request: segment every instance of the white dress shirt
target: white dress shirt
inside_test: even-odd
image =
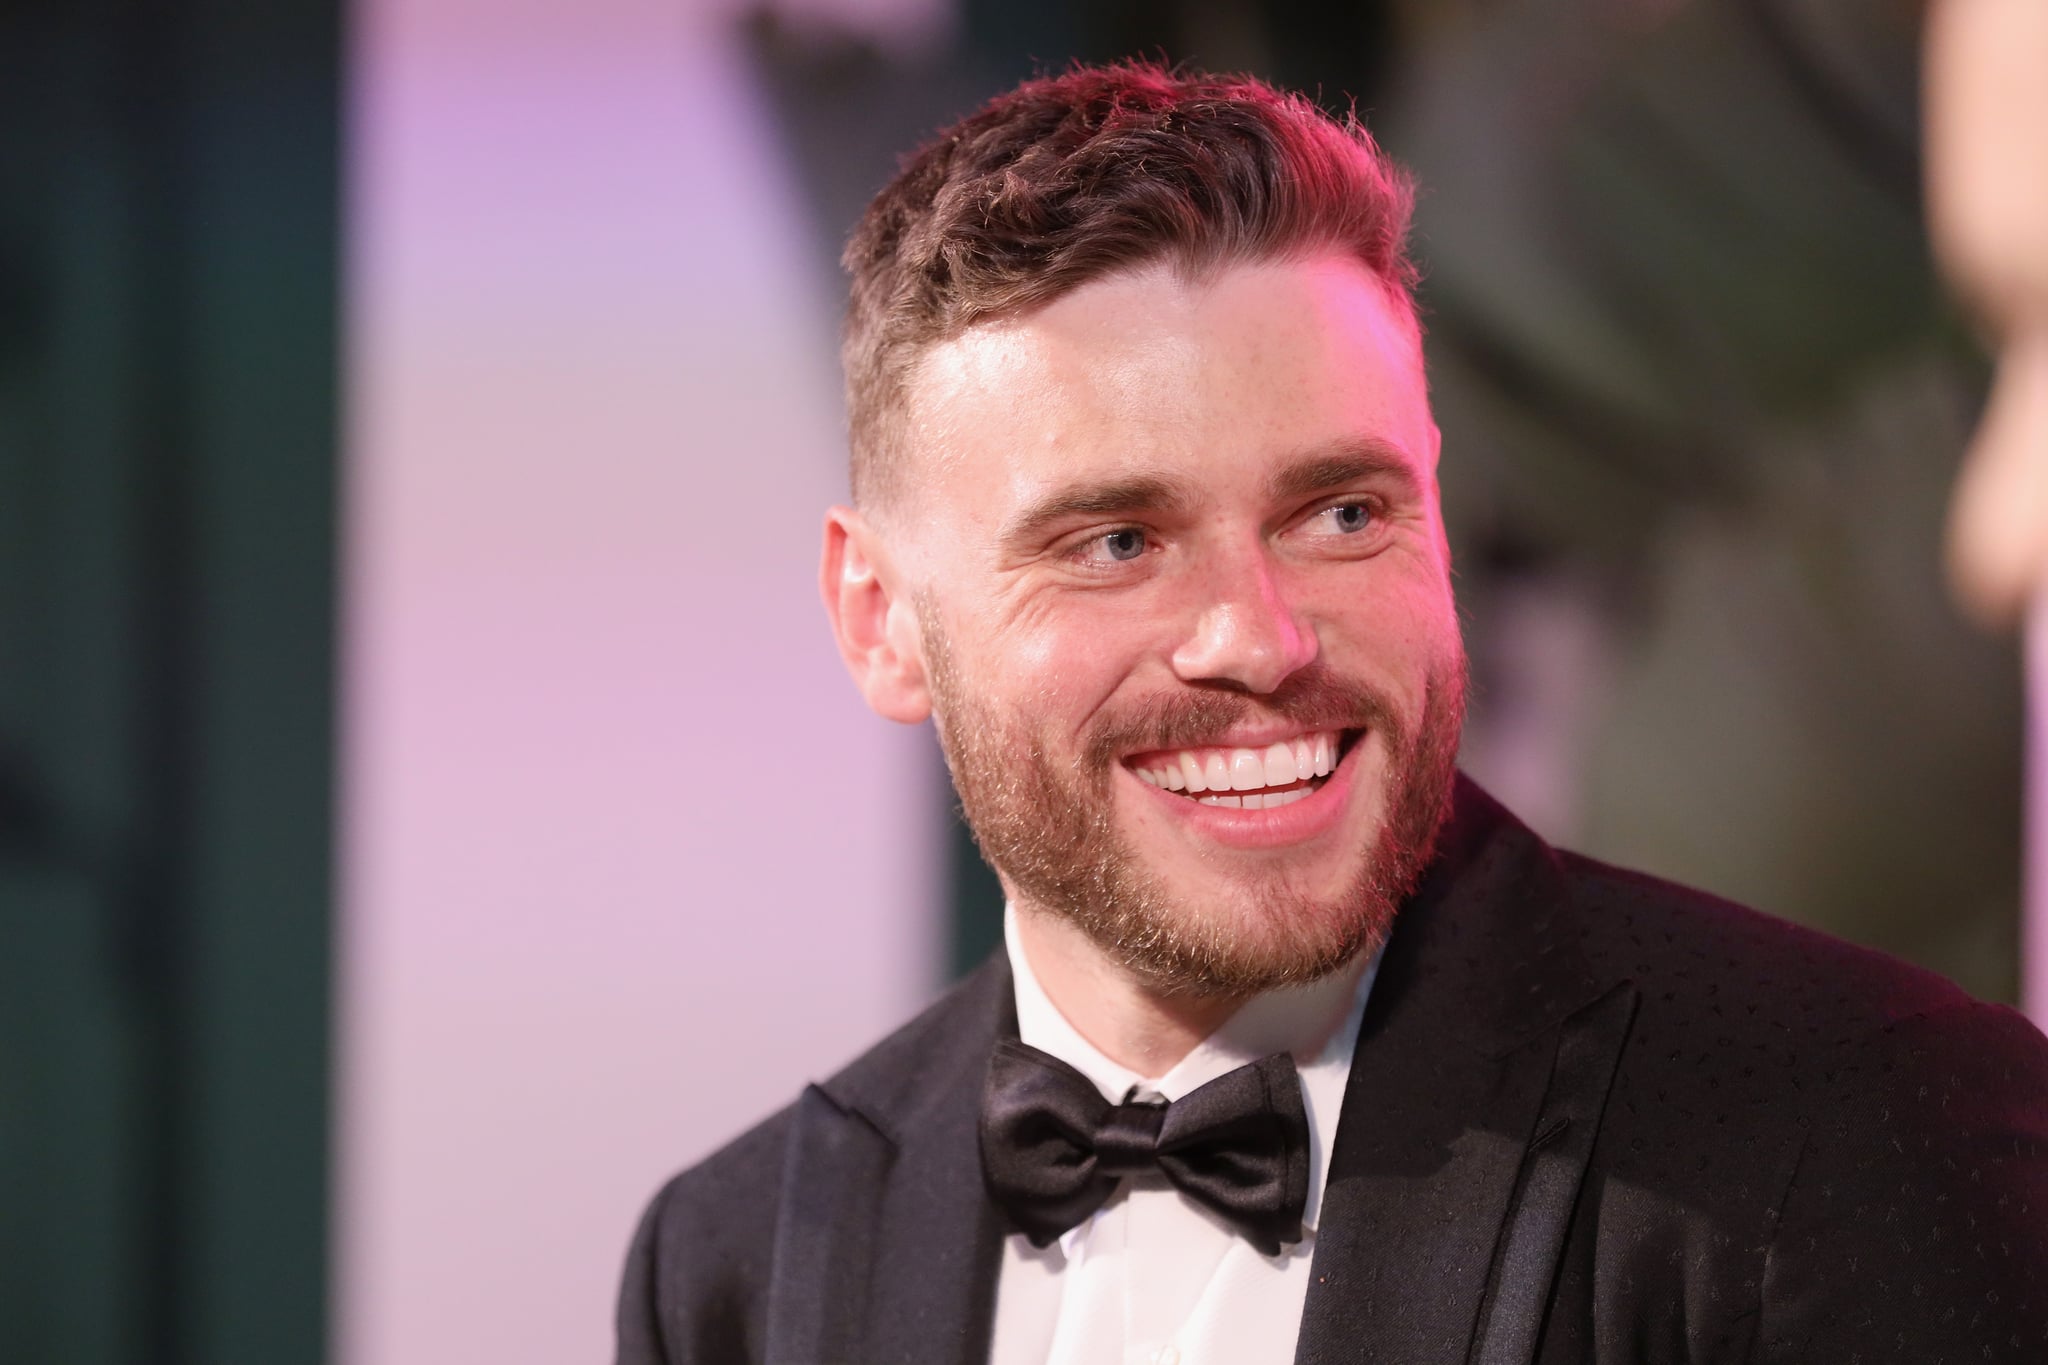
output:
[[[1358,1031],[1378,959],[1305,987],[1273,991],[1253,999],[1163,1076],[1149,1079],[1114,1063],[1081,1036],[1045,994],[1021,948],[1012,910],[1004,923],[1022,1041],[1075,1066],[1113,1103],[1131,1094],[1173,1100],[1240,1066],[1283,1050],[1292,1053],[1300,1073],[1310,1138],[1310,1164],[1303,1240],[1265,1257],[1226,1221],[1155,1175],[1129,1180],[1097,1213],[1045,1248],[1035,1248],[1022,1233],[1007,1236],[997,1286],[991,1365],[1285,1365],[1293,1360],[1327,1169]]]

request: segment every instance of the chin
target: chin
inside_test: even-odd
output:
[[[1379,948],[1391,925],[1393,905],[1376,891],[1370,869],[1360,864],[1353,875],[1326,885],[1324,879],[1219,877],[1191,887],[1161,878],[1156,911],[1141,928],[1127,921],[1101,945],[1161,996],[1239,996],[1316,981]]]

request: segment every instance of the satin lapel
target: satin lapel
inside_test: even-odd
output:
[[[1527,1365],[1534,1357],[1559,1258],[1620,1057],[1640,999],[1633,986],[1624,983],[1562,1024],[1552,1075],[1536,1123],[1536,1134],[1528,1151],[1488,1297],[1485,1319],[1473,1357],[1474,1365]]]
[[[787,1303],[805,1312],[791,1315],[788,1339],[818,1345],[802,1365],[845,1361],[868,1365],[981,1365],[987,1358],[1003,1232],[1000,1215],[984,1194],[978,1143],[979,1099],[997,1032],[1015,1033],[1014,999],[1007,965],[998,953],[944,1008],[876,1049],[862,1063],[825,1085],[814,1108],[818,1133],[833,1129],[833,1136],[810,1140],[801,1121],[790,1147],[791,1161],[805,1164],[786,1178],[785,1191],[831,1210],[817,1217],[784,1209],[800,1235],[824,1238],[830,1250],[792,1250],[778,1234],[775,1285]],[[794,1284],[797,1275],[822,1287],[815,1294]],[[793,1287],[783,1291],[785,1260]],[[770,1357],[797,1365],[798,1357]]]
[[[1364,1041],[1351,1074],[1323,1201],[1296,1359],[1299,1365],[1380,1362],[1390,1365],[1460,1365],[1465,1361],[1500,1226],[1508,1212],[1527,1134],[1537,1110],[1550,1057],[1540,1042],[1497,1061],[1469,1052],[1460,1054],[1403,1031]]]
[[[872,1288],[871,1350],[859,1362],[930,1362],[934,1365],[982,1365],[988,1358],[1002,1237],[999,1212],[986,1196],[979,1157],[978,1116],[988,1050],[985,1045],[947,1103],[929,1113],[925,1127],[906,1141],[874,1231],[876,1267]]]
[[[1539,1127],[1565,1017],[1614,986],[1586,974],[1567,933],[1550,931],[1565,890],[1554,854],[1475,787],[1461,780],[1456,813],[1430,877],[1402,909],[1373,988],[1347,1087],[1323,1200],[1296,1358],[1299,1365],[1368,1361],[1399,1365],[1460,1365],[1468,1359],[1502,1232],[1516,1212],[1518,1177]],[[1588,1146],[1599,1115],[1571,1112]]]
[[[783,1196],[777,1222],[768,1298],[765,1365],[801,1365],[861,1359],[873,1245],[867,1230],[875,1226],[877,1206],[896,1155],[895,1144],[857,1114],[845,1111],[815,1085],[801,1095],[785,1154]]]

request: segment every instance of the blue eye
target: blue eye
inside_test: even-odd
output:
[[[1098,542],[1111,560],[1126,561],[1140,557],[1146,546],[1145,532],[1135,528],[1124,528],[1101,536]]]
[[[1349,503],[1327,508],[1326,512],[1336,529],[1345,534],[1351,534],[1367,529],[1373,522],[1372,508],[1365,503]]]

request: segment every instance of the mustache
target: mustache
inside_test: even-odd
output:
[[[1255,694],[1221,684],[1195,684],[1098,721],[1083,748],[1090,770],[1100,771],[1126,753],[1219,746],[1221,737],[1250,718],[1278,720],[1305,731],[1376,729],[1392,738],[1398,751],[1403,736],[1397,714],[1382,693],[1362,683],[1341,677],[1318,663],[1292,675],[1273,693]]]

